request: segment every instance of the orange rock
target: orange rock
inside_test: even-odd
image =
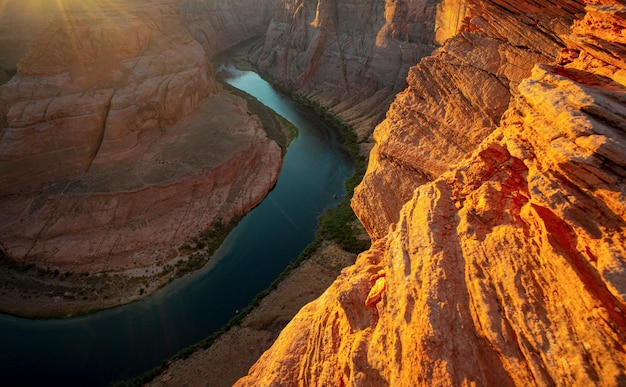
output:
[[[260,125],[236,100],[218,90],[204,50],[188,33],[176,2],[160,0],[147,3],[140,1],[105,0],[101,1],[68,3],[63,16],[54,20],[40,37],[31,43],[28,53],[20,62],[18,74],[0,88],[0,240],[3,252],[17,262],[38,265],[62,271],[97,272],[149,266],[160,260],[171,259],[172,247],[201,232],[217,220],[227,221],[257,205],[275,183],[281,164],[281,151],[275,142],[268,141]]]
[[[238,385],[391,385],[395,386],[442,385],[622,385],[626,379],[626,197],[626,116],[623,109],[626,95],[622,74],[626,64],[616,32],[626,29],[625,6],[616,3],[610,6],[588,6],[586,17],[576,23],[571,31],[562,31],[560,22],[552,23],[554,34],[565,32],[580,55],[570,57],[566,67],[527,63],[528,77],[518,80],[508,109],[476,144],[465,143],[470,149],[442,161],[435,138],[441,136],[445,149],[453,149],[452,136],[443,136],[431,129],[441,126],[413,127],[409,118],[430,119],[435,111],[457,112],[448,118],[458,121],[457,100],[410,96],[413,82],[391,107],[384,129],[377,130],[379,144],[369,172],[379,174],[361,184],[362,197],[352,203],[374,238],[372,248],[359,256],[320,298],[303,308]],[[529,12],[543,3],[472,2],[469,9],[482,11],[473,20],[473,32],[495,36],[500,25],[507,25],[510,44],[537,42],[542,49],[556,44],[540,38],[546,29],[533,30],[531,18],[544,27],[559,19],[555,15],[575,14],[576,3],[545,4],[547,12],[539,15]],[[364,299],[369,289],[371,274],[385,268],[385,303],[379,303],[381,314],[354,301]],[[410,178],[409,165],[428,170],[430,182]],[[465,65],[492,64],[469,52]],[[419,71],[436,73],[430,66],[441,62],[434,59],[422,62]],[[390,195],[394,206],[402,205],[396,214],[386,206],[385,195]],[[470,116],[484,105],[464,104]],[[466,126],[448,125],[462,134]],[[469,85],[462,74],[458,76],[462,87]],[[455,83],[446,89],[453,96]],[[397,111],[410,112],[397,117]],[[376,208],[385,209],[383,217]]]
[[[386,287],[385,273],[382,269],[377,275],[372,278],[375,282],[368,294],[364,304],[367,306],[372,306],[379,302],[381,299]]]

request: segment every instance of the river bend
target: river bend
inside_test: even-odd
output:
[[[139,302],[75,318],[48,320],[28,320],[0,314],[0,385],[105,385],[140,374],[156,366],[182,349],[206,337],[220,328],[272,282],[314,239],[319,215],[345,197],[344,181],[353,174],[353,167],[334,130],[311,110],[275,90],[257,74],[228,67],[223,69],[227,83],[252,95],[290,121],[298,128],[299,134],[289,147],[276,185],[261,204],[248,213],[229,235],[204,268],[174,282]]]

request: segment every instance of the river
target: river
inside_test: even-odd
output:
[[[261,203],[244,217],[228,236],[206,266],[200,270],[175,281],[139,302],[75,318],[47,320],[28,320],[0,314],[0,385],[59,385],[102,386],[140,374],[156,366],[182,349],[205,338],[226,324],[238,310],[244,308],[258,293],[267,288],[315,237],[319,215],[345,197],[344,181],[353,174],[353,167],[334,130],[311,110],[275,90],[255,73],[225,68],[227,83],[252,95],[290,121],[299,129],[299,135],[289,146],[276,186]]]

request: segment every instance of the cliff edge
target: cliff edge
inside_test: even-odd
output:
[[[373,193],[356,199],[352,204],[375,241],[370,250],[360,254],[354,266],[348,267],[321,297],[304,307],[238,385],[554,385],[624,385],[626,381],[626,196],[626,38],[626,8],[623,3],[606,1],[585,5],[572,2],[469,2],[465,5],[473,16],[464,18],[461,36],[450,39],[441,51],[411,70],[408,89],[398,96],[378,132],[376,164],[383,158],[389,167],[369,166],[385,178],[364,179],[362,190]],[[447,74],[450,80],[424,92],[414,86],[427,81],[423,73],[436,74],[442,62],[454,64]],[[386,194],[394,201],[383,217],[374,208],[384,208]],[[411,117],[439,122],[436,126],[413,124]],[[476,95],[464,91],[473,78]],[[431,146],[439,136],[444,148]],[[392,192],[401,186],[404,197]],[[447,135],[434,132],[445,126]],[[497,32],[505,24],[507,34]]]

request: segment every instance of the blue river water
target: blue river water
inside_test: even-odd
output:
[[[278,92],[256,74],[228,67],[223,69],[228,83],[254,96],[298,127],[299,135],[289,146],[276,186],[260,204],[245,216],[229,235],[205,267],[174,282],[139,302],[75,318],[47,320],[28,320],[0,314],[0,385],[13,386],[25,385],[102,386],[140,374],[156,366],[182,349],[201,340],[220,328],[264,289],[314,240],[319,215],[345,197],[344,181],[353,174],[353,167],[334,130],[308,108],[297,103]]]

